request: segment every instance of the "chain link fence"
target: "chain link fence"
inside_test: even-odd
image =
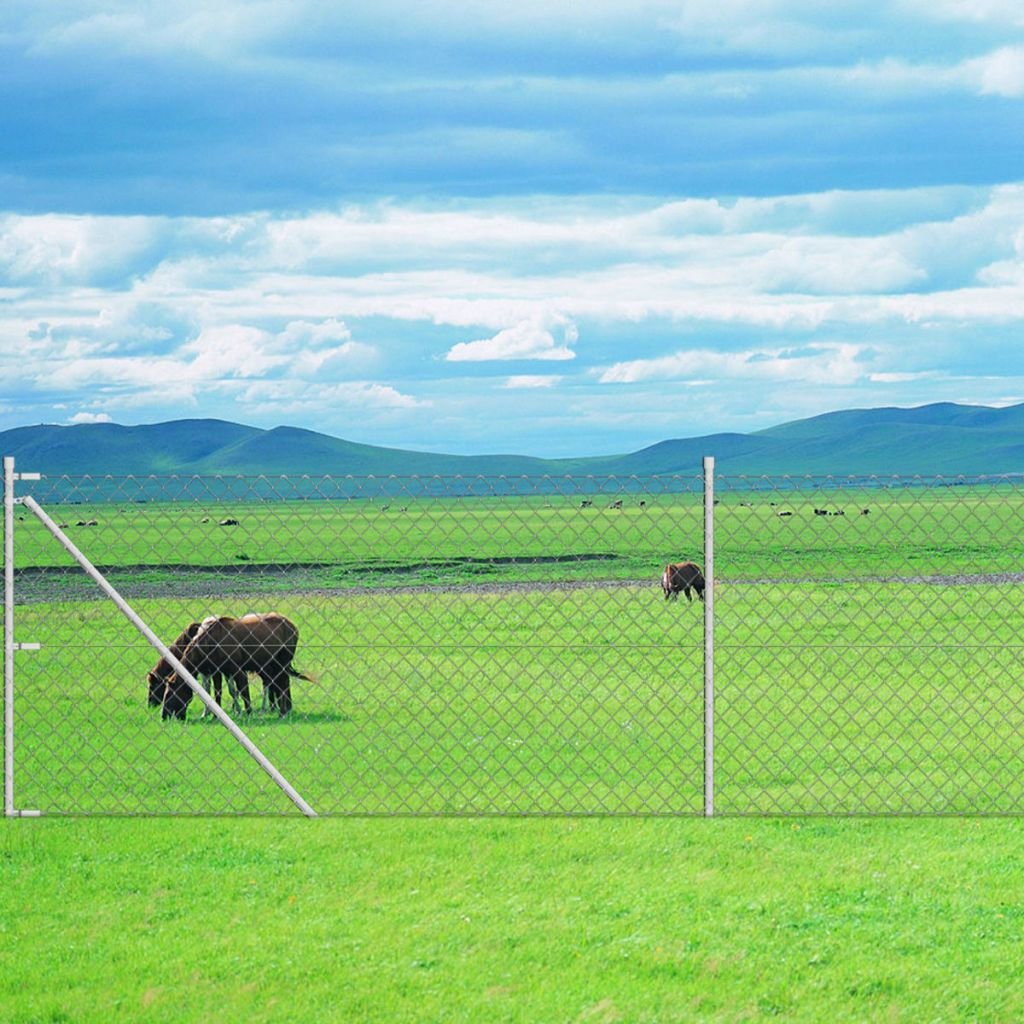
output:
[[[705,661],[705,605],[696,593],[666,597],[661,580],[666,563],[705,562],[705,481],[697,474],[653,478],[48,477],[18,483],[165,645],[208,618],[277,612],[297,629],[289,710],[256,674],[247,676],[253,709],[234,712],[227,679],[221,701],[240,729],[312,809],[320,815],[697,815],[707,812],[705,763],[713,764],[716,814],[1016,814],[1024,810],[1020,663],[1024,610],[1024,496],[1019,479],[726,478],[714,480],[714,662]],[[295,814],[288,796],[197,698],[181,718],[164,717],[166,689],[150,707],[147,677],[161,657],[24,503],[13,506],[13,599],[4,616],[13,640],[41,648],[6,652],[15,677],[6,697],[9,806],[48,814]],[[705,757],[705,671],[714,665],[714,749]]]

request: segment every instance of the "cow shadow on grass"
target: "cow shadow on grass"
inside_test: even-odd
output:
[[[263,727],[287,727],[305,724],[343,724],[353,721],[352,716],[343,712],[331,711],[314,711],[306,712],[294,710],[284,717],[273,711],[255,710],[251,713],[229,713],[230,717],[241,727],[256,726]],[[222,727],[220,721],[212,714],[200,717],[190,715],[185,722],[189,725],[209,725]]]

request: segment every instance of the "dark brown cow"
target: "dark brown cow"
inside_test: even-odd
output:
[[[251,710],[246,672],[254,672],[260,676],[271,708],[276,708],[283,717],[292,710],[290,677],[312,679],[292,667],[298,640],[298,629],[289,619],[277,613],[246,615],[239,619],[223,616],[204,620],[196,634],[186,647],[180,660],[185,668],[195,676],[221,674],[236,681],[247,712]],[[162,717],[184,719],[193,694],[191,688],[175,674],[169,679],[163,703]]]
[[[167,658],[161,657],[154,669],[147,674],[148,694],[148,704],[153,707],[160,706],[163,702],[168,682],[175,672]],[[192,622],[169,647],[170,653],[180,660],[186,648],[201,628],[200,622]],[[223,676],[219,673],[213,673],[207,677],[210,691],[219,704],[221,702]],[[237,710],[236,686],[229,680],[229,690],[232,696],[233,710]]]
[[[686,595],[688,602],[692,600],[691,588],[702,601],[704,597],[705,581],[701,568],[693,562],[685,562],[666,565],[662,575],[661,582],[666,600],[673,598],[677,599],[679,591],[683,591]]]

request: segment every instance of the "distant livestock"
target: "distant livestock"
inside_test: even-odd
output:
[[[700,599],[704,599],[705,580],[701,568],[693,562],[685,562],[666,565],[663,571],[661,582],[666,600],[673,598],[677,599],[680,591],[685,592],[688,602],[692,600],[691,590],[695,592]]]
[[[191,675],[225,676],[234,681],[246,712],[252,712],[246,673],[253,672],[260,676],[269,705],[284,716],[292,710],[290,677],[313,680],[292,666],[298,642],[298,629],[288,618],[276,613],[246,615],[238,619],[227,616],[206,618],[179,658]],[[162,710],[162,717],[184,719],[193,694],[191,688],[175,672],[167,681]]]

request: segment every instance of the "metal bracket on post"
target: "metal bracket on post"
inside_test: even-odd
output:
[[[14,652],[22,650],[39,650],[41,645],[32,643],[15,643],[14,635],[14,506],[21,501],[14,496],[14,483],[21,480],[38,481],[42,476],[38,473],[15,473],[13,457],[6,456],[3,460],[4,486],[4,725],[4,817],[37,817],[41,813],[36,810],[17,810],[14,803]]]
[[[714,456],[705,456],[703,460],[704,494],[704,569],[705,579],[704,602],[704,797],[703,812],[705,817],[714,817],[715,786],[714,777],[715,760],[714,743],[715,712],[714,639]]]

